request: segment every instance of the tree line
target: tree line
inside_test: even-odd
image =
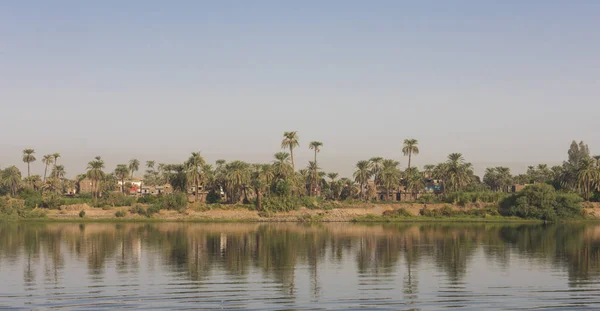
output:
[[[208,193],[207,199],[208,203],[221,201],[223,192],[226,202],[230,204],[253,201],[260,208],[264,201],[308,197],[334,201],[350,199],[370,200],[377,199],[392,200],[401,185],[404,192],[416,199],[418,194],[424,191],[428,182],[435,180],[441,185],[441,197],[450,193],[484,191],[511,192],[512,184],[525,184],[542,183],[553,186],[557,191],[576,193],[586,200],[600,200],[600,156],[591,156],[587,144],[573,141],[568,151],[568,159],[561,165],[550,167],[545,164],[530,166],[525,174],[512,175],[508,167],[487,168],[482,179],[473,173],[473,165],[465,160],[461,153],[451,153],[443,163],[424,165],[422,170],[410,163],[413,157],[419,155],[419,142],[415,139],[404,139],[402,153],[409,158],[407,168],[402,171],[399,160],[375,157],[357,162],[351,177],[340,178],[339,173],[323,171],[318,164],[318,155],[325,146],[321,141],[312,141],[306,146],[314,155],[306,166],[297,170],[294,155],[301,143],[297,131],[283,132],[280,151],[275,153],[270,163],[249,163],[239,160],[231,161],[219,160],[210,165],[199,152],[193,152],[183,163],[169,164],[149,160],[144,163],[143,185],[152,186],[171,185],[174,191],[186,193],[192,186],[197,200],[201,189]],[[41,161],[44,166],[44,176],[30,174],[31,164],[37,161],[34,149],[24,149],[22,161],[27,164],[27,176],[23,177],[17,166],[10,166],[0,171],[0,193],[14,196],[23,189],[30,189],[44,193],[64,193],[79,189],[81,181],[86,178],[91,181],[92,195],[97,199],[103,192],[119,190],[125,193],[129,186],[126,182],[140,170],[142,164],[137,158],[116,166],[113,171],[106,171],[105,161],[99,156],[89,162],[85,173],[77,175],[75,180],[67,179],[64,166],[58,164],[60,153],[44,155]]]

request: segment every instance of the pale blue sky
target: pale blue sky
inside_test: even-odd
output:
[[[267,162],[278,151],[283,130],[298,130],[301,141],[297,166],[303,166],[313,156],[307,145],[312,139],[325,142],[319,161],[323,169],[349,175],[356,161],[374,156],[394,157],[406,165],[407,159],[400,154],[402,139],[412,137],[420,141],[421,154],[413,160],[416,165],[441,162],[450,152],[462,152],[480,173],[488,165],[507,165],[517,172],[539,162],[554,164],[564,160],[571,139],[587,141],[592,152],[600,153],[598,122],[600,115],[600,1],[296,1],[0,1],[0,104],[2,113],[0,167],[19,163],[22,148],[35,147],[39,158],[46,153],[60,152],[69,175],[81,173],[92,156],[103,155],[110,170],[132,157],[160,162],[182,162],[190,152],[200,150],[210,162],[220,158]],[[33,172],[41,172],[42,164],[37,162]]]

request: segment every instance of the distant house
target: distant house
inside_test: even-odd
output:
[[[86,177],[87,178],[85,178],[79,182],[79,193],[92,193],[94,189],[93,190],[93,185],[92,180]]]
[[[525,187],[529,185],[530,184],[513,184],[511,188],[511,192],[516,193],[514,192],[518,192],[524,189]]]
[[[163,194],[172,193],[173,191],[172,186],[168,184],[166,184],[162,186],[142,186],[141,191],[141,195],[145,196],[152,195],[159,195]]]
[[[443,184],[441,180],[433,179],[426,179],[425,182],[425,192],[430,193],[434,193],[439,194],[437,193],[442,193],[444,190]]]
[[[142,180],[134,178],[134,179],[124,181],[124,184],[130,186],[129,192],[131,193],[129,194],[135,194],[140,192],[140,187],[142,187]],[[118,179],[117,184],[120,190],[120,188],[122,184],[121,180],[119,180]]]

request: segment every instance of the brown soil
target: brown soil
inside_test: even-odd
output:
[[[445,204],[414,204],[410,203],[388,204],[377,204],[365,203],[363,204],[354,204],[348,207],[342,208],[342,207],[329,210],[315,210],[303,208],[296,211],[272,213],[266,217],[262,216],[256,211],[252,211],[245,208],[219,209],[200,211],[189,209],[183,213],[179,213],[174,211],[161,211],[158,215],[154,215],[153,218],[163,220],[194,220],[235,221],[280,222],[301,221],[310,219],[328,222],[345,222],[350,221],[357,217],[370,215],[381,216],[384,211],[403,208],[414,215],[418,215],[420,210],[425,207],[434,209],[451,205]],[[117,219],[115,215],[117,211],[122,210],[126,212],[126,216],[118,219],[148,219],[146,217],[129,213],[129,207],[116,207],[105,210],[91,207],[86,204],[78,205],[63,206],[60,210],[50,210],[47,214],[50,219],[60,219],[64,220],[73,219],[79,219],[79,211],[84,210],[86,219]],[[466,207],[450,206],[454,209],[469,209],[475,207]]]
[[[480,207],[472,206],[462,207],[445,204],[418,204],[414,203],[380,204],[364,203],[327,210],[314,210],[303,208],[296,211],[272,213],[266,217],[262,216],[256,211],[252,211],[242,207],[226,209],[218,209],[202,211],[189,209],[182,213],[171,211],[162,211],[158,214],[153,216],[154,219],[174,221],[185,220],[228,221],[284,222],[291,222],[309,220],[315,220],[327,222],[348,222],[357,217],[370,215],[381,216],[384,211],[402,208],[416,216],[423,207],[437,209],[447,206],[453,209],[471,209]],[[96,220],[107,219],[146,220],[144,216],[129,213],[129,207],[116,207],[105,210],[91,207],[86,204],[62,206],[60,210],[49,210],[47,214],[49,219],[66,220],[74,220],[79,219],[79,212],[84,209],[86,219],[92,219]],[[596,202],[583,202],[585,212],[588,217],[594,219],[600,219],[600,203]],[[125,211],[126,216],[118,219],[114,214],[120,210]]]

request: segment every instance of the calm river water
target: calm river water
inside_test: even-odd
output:
[[[30,224],[0,224],[0,309],[76,309],[83,310],[135,308],[140,309],[233,309],[256,310],[437,310],[450,308],[465,310],[578,310],[600,310],[600,224],[563,225],[433,224],[370,225],[352,224],[204,224],[170,223],[152,224],[66,223]]]

